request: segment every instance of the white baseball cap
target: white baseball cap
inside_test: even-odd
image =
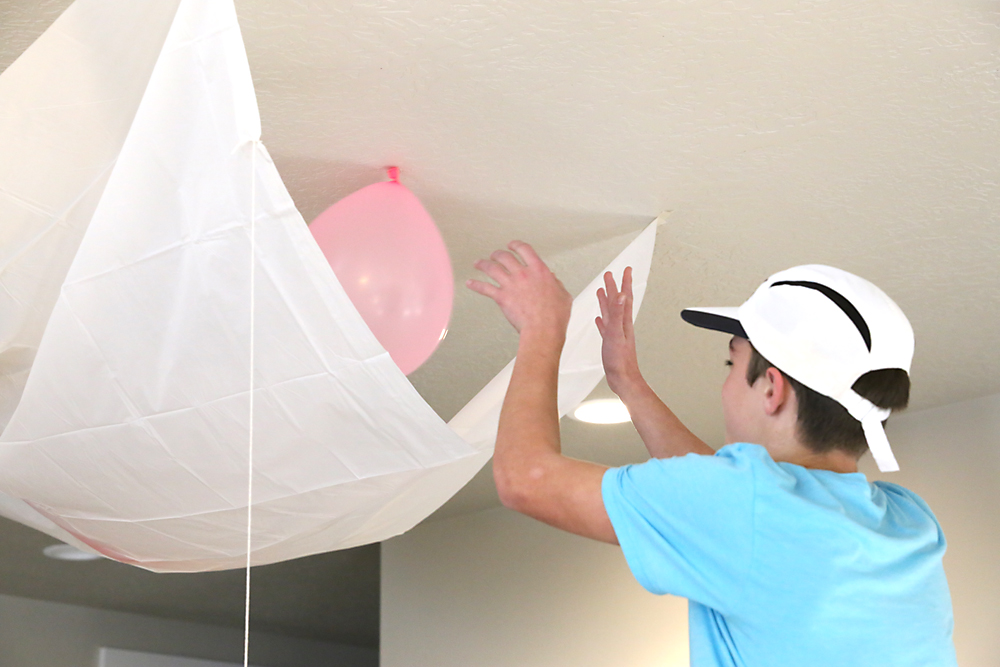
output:
[[[891,411],[879,408],[851,388],[859,377],[870,371],[884,369],[901,369],[909,373],[914,349],[914,337],[911,325],[899,306],[875,285],[846,271],[823,265],[803,265],[773,274],[738,308],[688,308],[680,314],[690,324],[747,338],[770,363],[807,387],[840,403],[862,425],[869,448],[881,472],[899,470],[882,424]]]

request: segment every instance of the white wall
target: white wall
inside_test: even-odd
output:
[[[500,508],[425,524],[382,545],[381,666],[386,667],[567,666],[677,667],[687,664],[687,603],[680,598],[650,596],[633,580],[618,548],[562,533],[504,509]]]
[[[0,595],[0,667],[96,667],[98,650],[102,646],[196,658],[243,663],[243,630],[218,627]],[[322,642],[251,632],[251,661],[262,667],[375,667],[378,663],[377,651]]]
[[[686,601],[647,594],[632,578],[618,548],[564,534],[502,509],[428,523],[382,545],[381,667],[467,667],[660,666],[687,665]],[[932,410],[898,416],[890,422],[889,434],[904,471],[884,477],[914,489],[929,502],[945,529],[950,544],[945,560],[956,613],[956,643],[962,667],[997,667],[1000,663],[1000,508],[1000,394]],[[880,477],[867,462],[863,470],[872,478]]]
[[[887,431],[900,463],[901,472],[881,476],[869,462],[864,470],[871,479],[880,478],[901,484],[917,492],[928,502],[944,529],[949,546],[944,561],[952,594],[956,623],[955,637],[959,664],[963,667],[997,667],[1000,663],[1000,504],[1000,393],[919,413],[905,414],[890,420]]]

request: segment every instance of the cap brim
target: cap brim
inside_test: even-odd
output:
[[[683,320],[695,326],[726,333],[744,338],[749,338],[738,318],[738,307],[704,307],[702,308],[690,308],[682,310],[681,315]]]

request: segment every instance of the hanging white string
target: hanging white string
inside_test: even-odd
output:
[[[254,440],[253,433],[255,354],[254,344],[255,340],[255,275],[256,253],[256,157],[258,140],[251,141],[251,205],[250,228],[250,319],[249,342],[250,351],[249,366],[250,386],[249,399],[248,474],[247,497],[247,532],[245,597],[244,650],[244,667],[248,667],[249,650],[250,614],[251,591],[250,587],[253,483],[252,473],[253,469],[253,448]]]

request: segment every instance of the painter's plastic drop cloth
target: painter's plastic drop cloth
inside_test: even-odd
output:
[[[78,0],[0,79],[0,353],[0,513],[87,549],[157,571],[202,571],[245,565],[253,367],[253,564],[264,564],[379,541],[405,531],[435,511],[490,459],[509,367],[455,417],[450,428],[427,405],[373,337],[342,289],[293,204],[259,138],[260,124],[247,60],[231,0]],[[564,414],[586,396],[602,377],[594,284],[576,301],[561,372],[560,409]],[[619,277],[626,263],[635,267],[637,307],[643,293],[656,234],[653,223],[611,265]]]

